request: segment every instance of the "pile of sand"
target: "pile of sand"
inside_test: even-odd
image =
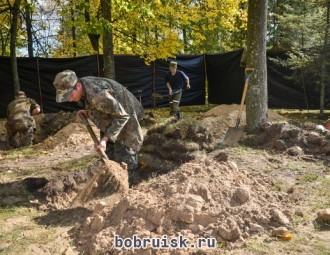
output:
[[[54,135],[50,136],[41,143],[35,146],[39,149],[47,150],[62,151],[62,150],[74,147],[75,148],[83,146],[84,147],[89,146],[93,147],[93,142],[91,138],[84,125],[80,123],[70,123],[60,130]]]
[[[118,250],[113,250],[114,238],[115,233],[124,239],[136,235],[140,238],[147,237],[162,238],[165,234],[169,238],[186,237],[190,243],[195,243],[198,237],[213,238],[217,242],[229,242],[233,245],[241,244],[252,235],[260,235],[281,226],[290,228],[292,211],[286,207],[287,193],[273,191],[271,187],[271,180],[238,169],[234,162],[226,161],[228,156],[220,151],[212,158],[199,158],[183,165],[176,171],[142,184],[130,190],[127,196],[111,208],[102,203],[96,206],[93,213],[79,229],[79,249],[83,250],[90,254],[101,254],[111,251],[115,254],[123,254]],[[150,253],[150,250],[127,251],[125,254],[190,254],[197,251],[195,247],[187,250],[154,250]]]
[[[229,127],[235,127],[240,106],[235,104],[227,105],[223,104],[213,108],[202,115],[199,119],[204,126],[208,129],[217,140],[221,138],[225,134]],[[286,118],[282,116],[271,110],[268,110],[268,121],[273,122],[282,121]],[[240,126],[246,126],[246,117],[245,106],[244,106],[241,117],[240,122]]]

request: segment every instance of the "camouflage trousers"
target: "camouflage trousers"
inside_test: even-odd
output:
[[[119,163],[123,162],[127,164],[127,167],[129,171],[133,171],[137,169],[138,165],[138,151],[136,151],[118,142],[113,143],[111,142],[107,142],[107,145],[105,153],[106,153],[109,159]],[[101,138],[104,135],[101,131]]]
[[[33,126],[19,121],[10,121],[6,123],[6,125],[8,140],[10,147],[15,148],[32,145],[33,143],[34,134],[34,130]]]
[[[182,90],[179,90],[179,91],[172,94],[169,98],[170,114],[172,116],[174,116],[179,119],[180,117],[180,113],[179,106],[182,94]]]

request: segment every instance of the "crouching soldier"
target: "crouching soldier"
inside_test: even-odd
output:
[[[28,146],[33,144],[34,132],[36,128],[36,124],[34,119],[33,119],[32,115],[36,115],[40,113],[40,107],[35,100],[26,97],[25,93],[23,91],[19,91],[16,96],[14,101],[10,102],[7,108],[7,120],[6,127],[9,145],[13,148],[16,148],[24,146]]]

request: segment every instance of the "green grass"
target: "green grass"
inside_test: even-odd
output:
[[[330,255],[330,252],[329,245],[327,245],[323,242],[318,242],[314,245],[316,249],[318,255]]]
[[[32,211],[31,210],[31,209],[24,207],[5,207],[1,208],[0,206],[0,227],[2,226],[3,222],[4,221],[13,217],[21,215],[24,215]]]
[[[96,155],[87,155],[87,156],[77,159],[68,160],[66,161],[62,161],[57,164],[53,167],[53,169],[63,171],[73,171],[77,170],[84,169],[90,166],[100,158]]]
[[[54,244],[54,240],[58,237],[58,228],[56,227],[48,228],[35,222],[34,218],[40,217],[40,211],[31,208],[23,207],[7,207],[3,208],[0,208],[0,254],[8,254],[13,255],[20,254],[24,251],[26,255],[29,251],[33,254],[29,247],[47,247],[44,249],[49,250],[50,254],[61,254],[60,251],[63,250],[62,244]],[[46,246],[50,243],[49,247]]]
[[[284,254],[289,254],[296,255],[301,254],[304,249],[303,247],[306,245],[313,248],[313,255],[330,255],[329,245],[322,241],[310,242],[306,243],[306,233],[302,233],[298,234],[295,234],[293,238],[289,241],[282,241],[273,239],[273,241],[268,243],[261,240],[255,240],[246,244],[246,249],[250,254],[257,255],[263,255]],[[307,250],[302,253],[306,254]]]
[[[38,174],[36,175],[40,176],[40,170],[35,168],[23,168],[15,171],[11,171],[8,175],[9,176],[14,180],[15,180],[26,177],[27,176],[31,176],[35,174]]]
[[[302,122],[310,122],[323,124],[324,121],[330,118],[330,110],[325,110],[324,112],[324,116],[320,118],[320,111],[318,110],[306,110],[288,109],[274,109],[272,110],[283,116],[290,119],[294,119],[299,121]]]
[[[276,191],[284,191],[285,187],[284,183],[281,181],[276,181],[273,185],[273,189]]]
[[[284,109],[269,109],[285,117],[290,119],[294,119],[303,122],[310,122],[323,124],[322,123],[326,120],[330,118],[330,110],[324,110],[324,117],[320,117],[320,110],[310,110]],[[206,105],[190,106],[180,106],[181,113],[185,116],[189,116],[194,118],[199,116],[211,109],[220,105],[212,104],[204,104]],[[148,111],[154,112],[155,117],[162,118],[169,118],[169,108],[167,107],[162,108],[148,109]]]
[[[15,149],[10,150],[5,153],[1,154],[3,155],[3,159],[10,160],[17,159],[22,157],[31,158],[40,154],[40,151],[36,150],[34,147],[30,146],[31,147],[26,147]]]
[[[6,177],[7,177],[14,181],[16,180],[20,180],[29,176],[45,177],[46,178],[51,176],[54,172],[54,170],[64,172],[69,172],[87,168],[93,164],[93,163],[99,159],[100,158],[96,155],[88,155],[81,158],[63,161],[61,161],[55,165],[50,168],[49,166],[43,166],[39,168],[24,168],[24,167],[6,172]]]
[[[211,109],[217,106],[218,105],[214,105],[209,104],[209,105],[189,106],[180,106],[180,111],[184,117],[190,117],[195,118],[201,115]],[[170,111],[169,107],[165,107],[163,108],[159,108],[149,109],[145,112],[152,112],[154,115],[157,121],[157,123],[162,122],[162,120],[167,118],[170,117]]]
[[[301,185],[303,183],[314,182],[318,179],[318,175],[314,173],[309,173],[305,174],[300,180]]]
[[[246,250],[252,254],[255,255],[262,255],[267,254],[267,251],[269,251],[269,245],[261,240],[255,240],[246,244]]]
[[[330,178],[320,178],[320,182],[322,185],[329,186],[330,188]]]
[[[20,254],[24,250],[26,250],[28,246],[34,244],[40,247],[41,246],[47,244],[51,242],[55,239],[56,235],[56,229],[46,229],[48,230],[43,229],[39,226],[32,224],[27,223],[16,227],[10,231],[5,231],[0,237],[0,242],[7,245],[1,251],[0,249],[0,254]]]

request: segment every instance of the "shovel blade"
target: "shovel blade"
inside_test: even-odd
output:
[[[243,134],[243,129],[241,128],[229,127],[229,128],[226,133],[224,137],[221,141],[221,143],[225,144],[229,146],[231,146],[235,145],[239,141]]]

